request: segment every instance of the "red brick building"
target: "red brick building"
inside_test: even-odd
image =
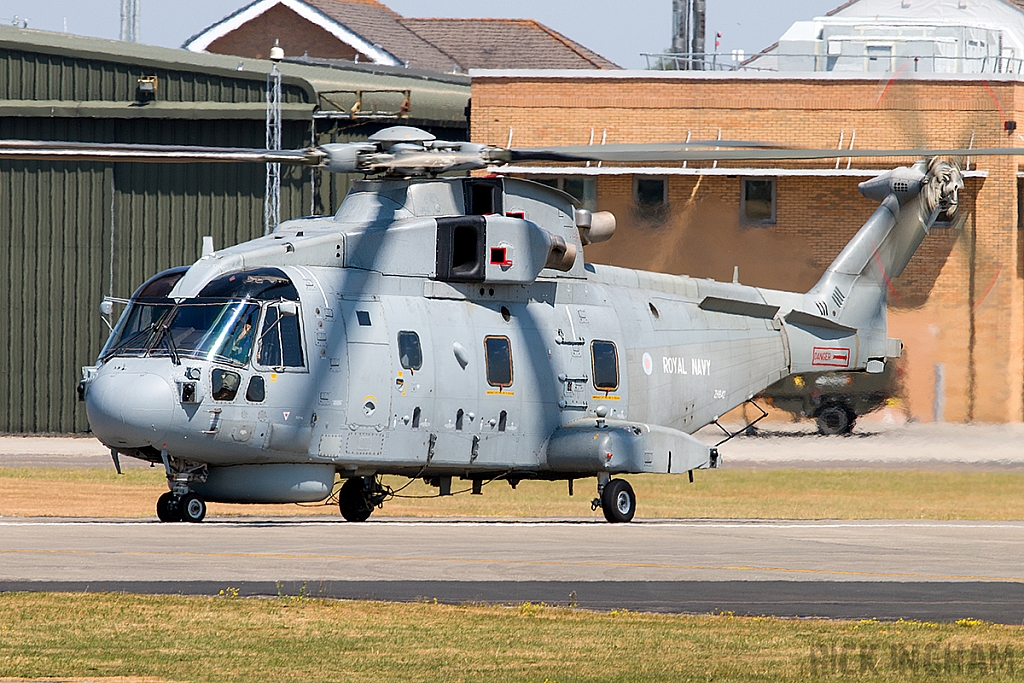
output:
[[[219,53],[262,59],[268,57],[270,48],[278,40],[290,58],[303,55],[316,59],[333,59],[418,68],[446,72],[465,72],[472,68],[618,69],[615,64],[539,22],[521,19],[427,19],[403,17],[376,0],[255,0],[189,39],[183,47],[191,51]]]
[[[787,74],[783,73],[480,71],[473,74],[471,140],[518,147],[711,139],[762,140],[816,148],[958,148],[1020,145],[1024,138],[1006,132],[1007,121],[1024,121],[1024,85],[1016,75],[922,74]],[[596,208],[613,210],[619,218],[620,232],[608,243],[586,247],[591,261],[729,280],[736,265],[743,283],[806,291],[876,207],[857,193],[857,183],[884,168],[910,163],[915,159],[850,160],[838,151],[836,159],[785,164],[695,163],[632,168],[593,164],[573,168],[544,166],[514,168],[513,172],[554,182]],[[978,157],[962,160],[967,183],[957,222],[935,227],[902,276],[894,281],[890,304],[890,335],[905,340],[904,404],[910,416],[923,420],[1007,422],[1024,418],[1024,246],[1018,208],[1021,195],[1018,157]]]

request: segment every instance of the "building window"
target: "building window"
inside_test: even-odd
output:
[[[867,61],[867,71],[887,72],[892,71],[892,46],[888,45],[869,45],[866,47]]]
[[[616,350],[614,343],[609,341],[593,341],[592,346],[592,364],[595,388],[600,391],[613,391],[618,388],[619,380],[618,366]]]
[[[774,224],[776,219],[776,183],[774,178],[758,178],[754,179],[743,179],[741,194],[741,215],[746,223],[767,224]]]
[[[509,338],[502,336],[487,336],[485,340],[486,370],[488,384],[502,388],[511,386],[513,379],[513,372],[511,348]]]
[[[634,204],[641,218],[650,219],[662,218],[665,214],[667,205],[667,179],[654,177],[634,176]]]
[[[597,209],[596,186],[596,179],[591,177],[534,177],[529,180],[563,191],[578,201],[582,208],[593,211]]]

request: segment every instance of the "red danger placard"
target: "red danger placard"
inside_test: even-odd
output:
[[[840,367],[845,368],[850,366],[850,349],[846,348],[837,348],[815,347],[813,349],[812,365],[826,367]]]

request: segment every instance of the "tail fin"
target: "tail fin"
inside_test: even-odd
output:
[[[887,340],[886,301],[892,280],[900,275],[940,214],[956,211],[959,190],[963,188],[962,176],[956,165],[936,159],[887,172],[860,184],[859,189],[865,197],[880,201],[879,207],[829,267],[815,286],[803,296],[802,310],[795,310],[787,316],[787,322],[808,334],[791,335],[792,371],[824,370],[830,368],[866,369],[881,372],[885,358],[899,355],[899,340]]]

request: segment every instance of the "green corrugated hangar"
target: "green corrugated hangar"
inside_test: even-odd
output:
[[[193,263],[200,255],[203,236],[211,235],[217,248],[263,235],[266,168],[257,164],[170,164],[0,161],[0,433],[82,432],[89,429],[84,409],[74,394],[82,366],[92,364],[109,331],[98,309],[104,296],[127,298],[138,285],[161,269]],[[266,89],[271,63],[0,26],[0,139],[264,147],[266,138]],[[388,125],[415,125],[446,139],[467,139],[468,78],[389,67],[286,62],[281,64],[283,148],[362,139]],[[282,219],[334,212],[347,190],[349,178],[304,168],[282,168],[280,207]]]

